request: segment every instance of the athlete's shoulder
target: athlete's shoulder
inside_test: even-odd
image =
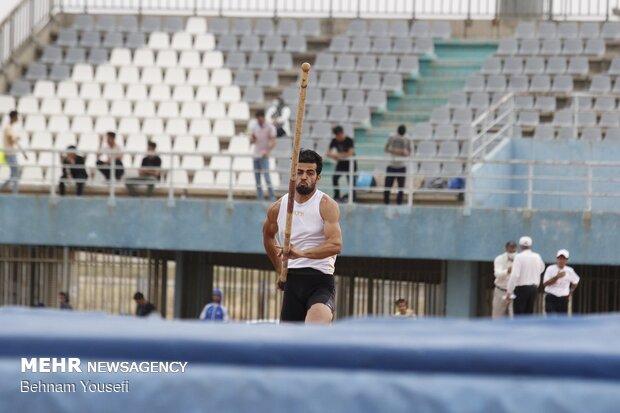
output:
[[[338,203],[332,198],[327,194],[323,192],[321,192],[321,199],[320,201],[322,205],[324,204],[328,204],[336,207],[337,209],[338,207]]]
[[[324,219],[327,215],[331,215],[335,214],[336,217],[339,217],[339,207],[338,203],[327,194],[323,193],[320,202],[319,207],[321,215]]]
[[[273,203],[270,206],[268,210],[267,215],[268,217],[273,219],[277,219],[278,213],[279,215],[280,208],[282,201],[286,195],[284,195],[277,200]]]

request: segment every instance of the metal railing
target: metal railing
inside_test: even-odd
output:
[[[504,207],[535,209],[554,209],[561,203],[567,208],[589,211],[596,209],[617,209],[600,205],[600,200],[614,200],[620,196],[620,180],[611,172],[620,170],[620,161],[531,160],[527,159],[504,160],[473,156],[477,153],[483,153],[495,140],[478,135],[472,141],[483,140],[476,150],[471,150],[470,159],[454,157],[418,158],[414,156],[398,159],[406,164],[406,173],[387,172],[386,168],[395,158],[383,156],[359,156],[350,158],[358,163],[358,170],[354,169],[354,162],[350,162],[349,171],[335,171],[327,161],[319,188],[331,195],[337,188],[344,196],[342,202],[353,203],[383,202],[385,195],[391,200],[400,189],[403,193],[403,203],[411,207],[418,201],[452,201],[459,206],[464,197],[466,211],[479,206],[475,201],[491,196],[511,201],[505,203]],[[255,198],[255,172],[251,166],[251,154],[220,153],[216,155],[220,160],[227,159],[221,166],[213,165],[199,169],[183,168],[179,158],[185,156],[203,156],[194,152],[162,152],[158,154],[164,161],[160,180],[137,182],[133,180],[140,172],[139,162],[146,153],[125,151],[124,175],[118,182],[115,177],[115,164],[110,164],[110,180],[105,180],[93,161],[97,151],[86,151],[89,179],[84,181],[89,194],[107,196],[109,204],[114,205],[117,196],[126,194],[126,184],[155,185],[155,197],[166,197],[171,207],[177,198],[214,196],[224,198],[230,201]],[[27,191],[47,191],[52,199],[58,199],[58,187],[62,173],[61,156],[64,150],[28,148],[26,152],[33,156],[51,152],[51,163],[43,166],[32,163],[21,166],[20,189]],[[286,193],[289,156],[272,154],[276,167],[269,170],[273,186],[278,194]],[[501,166],[509,169],[504,173],[474,174],[471,170],[483,167]],[[402,188],[383,186],[387,176],[404,178],[405,182]],[[465,186],[452,189],[448,186],[453,178],[465,178]],[[455,166],[462,168],[462,174],[445,172],[438,167]],[[195,179],[199,171],[212,171],[208,180]],[[8,179],[8,166],[2,166],[0,180]],[[438,168],[430,172],[421,169],[427,162]],[[333,175],[341,175],[338,189],[332,182]],[[29,168],[39,168],[36,174],[27,173]],[[77,181],[66,179],[65,183],[69,185]],[[137,157],[131,163],[127,156]],[[564,174],[568,167],[572,174]],[[264,175],[261,180],[265,189]]]
[[[54,5],[54,0],[23,0],[8,14],[0,24],[0,68],[5,69],[5,65],[12,57],[14,52],[32,39],[32,36],[49,23],[53,15]]]
[[[44,306],[50,308],[59,308],[58,293],[62,291],[68,293],[70,299],[69,303],[75,310],[86,311],[102,311],[118,314],[135,314],[135,304],[133,294],[137,291],[142,291],[164,317],[172,319],[174,306],[175,266],[174,262],[157,257],[149,250],[133,250],[114,248],[83,248],[0,245],[0,306],[14,305],[27,306]]]
[[[296,17],[381,18],[437,19],[492,19],[517,17],[521,18],[572,19],[587,19],[608,20],[618,6],[618,1],[608,0],[527,0],[448,0],[438,1],[416,0],[336,0],[314,1],[292,0],[240,0],[236,1],[214,0],[56,0],[55,4],[61,11],[73,13],[96,13],[105,12],[179,14],[237,16]]]
[[[620,0],[532,0],[528,2],[501,0],[447,0],[443,1],[407,0],[387,0],[383,1],[353,0],[304,1],[300,0],[240,0],[236,1],[216,0],[22,0],[0,24],[0,66],[4,69],[14,53],[28,41],[58,13],[96,13],[180,15],[203,15],[269,17],[371,18],[410,19],[474,19],[531,18],[555,20],[608,20],[619,8]]]
[[[166,196],[172,205],[176,198],[191,195],[221,196],[232,202],[235,198],[251,198],[255,193],[255,173],[260,173],[262,185],[266,190],[264,176],[267,171],[253,169],[252,164],[253,155],[248,153],[243,154],[223,152],[209,155],[193,152],[165,151],[156,153],[162,160],[162,168],[139,167],[140,160],[149,153],[140,151],[123,151],[123,177],[118,181],[115,173],[118,166],[113,162],[106,166],[96,165],[95,161],[98,157],[107,158],[106,154],[97,150],[77,150],[78,154],[86,158],[85,169],[89,175],[89,179],[62,179],[63,169],[71,168],[72,164],[61,164],[67,149],[56,149],[29,147],[23,149],[20,158],[20,175],[18,179],[20,190],[29,192],[34,191],[47,191],[52,198],[58,198],[58,184],[62,181],[67,185],[83,183],[90,189],[97,188],[99,195],[107,195],[110,204],[114,204],[116,197],[127,184],[144,185],[154,185],[157,190],[155,196]],[[367,185],[361,188],[358,184],[358,178],[363,175],[381,178],[388,175],[383,166],[393,161],[393,157],[381,156],[357,156],[343,160],[349,162],[349,171],[337,171],[332,168],[334,162],[324,157],[325,164],[319,188],[330,193],[339,188],[350,204],[354,203],[354,196],[347,196],[353,192],[382,195],[385,188],[381,185]],[[407,157],[399,160],[407,163],[410,173],[389,173],[394,177],[405,177],[407,183],[404,189],[409,205],[413,203],[413,194],[438,191],[413,186],[412,182],[424,178],[417,173],[419,162],[441,162],[442,158],[422,158]],[[280,193],[287,192],[290,154],[272,153],[270,159],[272,165],[269,170],[274,190]],[[201,168],[182,167],[181,157],[188,157],[218,158],[218,165]],[[161,179],[154,181],[134,181],[141,170],[155,170],[161,170]],[[9,165],[0,165],[0,184],[10,178]],[[207,181],[195,179],[197,172],[212,172]],[[34,159],[41,159],[43,154],[48,154],[46,164],[36,163]],[[456,162],[465,163],[464,159],[443,158],[444,162]],[[101,169],[109,170],[110,179],[103,178]],[[337,186],[332,184],[334,175],[342,178]],[[356,162],[369,169],[358,170],[354,169]],[[448,179],[452,177],[436,173],[432,177]],[[217,178],[220,172],[224,178]],[[35,173],[29,172],[36,169]]]

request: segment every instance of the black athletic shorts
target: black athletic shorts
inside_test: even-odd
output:
[[[284,286],[284,292],[283,301],[280,319],[285,322],[304,322],[308,310],[313,304],[321,303],[327,305],[334,313],[335,305],[335,289],[334,276],[329,274],[325,274],[313,268],[301,268],[297,269],[289,269],[286,282]]]

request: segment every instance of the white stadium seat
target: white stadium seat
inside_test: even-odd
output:
[[[75,116],[84,115],[86,112],[86,108],[85,101],[81,99],[69,99],[65,101],[64,110],[64,114],[71,116]],[[103,103],[106,109],[106,113],[102,115],[107,114],[107,105],[105,101],[101,100],[93,100],[89,102],[92,103],[94,102],[99,104]],[[42,110],[43,113],[46,114],[45,111]]]
[[[203,68],[193,68],[189,70],[187,78],[187,84],[193,86],[200,86],[209,84],[209,77],[208,70]]]
[[[207,33],[196,34],[194,41],[194,50],[202,52],[207,52],[215,50],[215,38],[213,34]]]
[[[170,46],[170,39],[168,34],[163,32],[152,32],[149,38],[148,44],[149,48],[155,50],[159,50],[168,49]]]
[[[175,86],[174,89],[172,99],[176,102],[194,102],[194,91],[192,87],[185,85]]]
[[[210,81],[212,85],[217,86],[228,86],[232,84],[232,74],[230,70],[222,68],[223,69],[214,69],[211,74],[211,78]]]
[[[155,109],[155,102],[148,100],[144,100],[142,101],[137,101],[134,106],[133,115],[138,118],[146,118],[155,117],[156,112]]]
[[[220,147],[218,138],[214,136],[201,136],[198,141],[197,152],[204,154],[216,154],[220,153]]]
[[[220,119],[226,118],[226,110],[225,106],[223,102],[214,102],[206,104],[205,111],[204,117],[211,120]]]
[[[56,92],[56,96],[62,99],[74,98],[78,97],[78,89],[77,84],[72,81],[63,81],[58,83],[57,91]]]
[[[40,112],[39,101],[36,97],[29,96],[25,96],[21,98],[20,97],[16,110],[23,115],[37,114]],[[45,101],[51,99],[57,99],[52,97],[50,97],[42,100]]]
[[[190,121],[189,130],[189,134],[196,136],[204,136],[211,135],[211,122],[206,119],[194,119]]]
[[[230,119],[246,121],[250,119],[250,114],[249,105],[245,102],[230,103],[228,110],[227,115]]]
[[[177,102],[171,101],[167,101],[165,102],[161,102],[158,107],[157,112],[157,116],[163,118],[175,118],[179,117],[179,106]]]
[[[171,49],[176,50],[191,50],[193,46],[193,39],[191,33],[183,32],[174,33],[170,47]]]
[[[111,53],[109,61],[111,65],[116,66],[124,66],[129,64],[132,60],[132,55],[131,51],[127,48],[114,48]]]
[[[182,68],[196,68],[200,66],[200,56],[199,52],[192,50],[188,50],[182,52],[179,58],[178,66]]]
[[[185,30],[186,32],[192,34],[197,34],[206,33],[207,29],[207,22],[205,18],[201,17],[191,17],[187,19]]]
[[[87,116],[77,116],[73,118],[71,125],[71,131],[77,134],[88,133],[93,132],[93,122],[91,117]]]
[[[183,102],[181,109],[181,117],[189,119],[198,119],[203,117],[202,105],[198,102]]]
[[[162,50],[157,53],[156,63],[156,67],[157,66],[165,68],[169,68],[176,67],[178,63],[178,56],[176,51],[172,50]]]
[[[221,51],[211,51],[205,53],[203,58],[202,67],[209,69],[218,69],[224,67],[224,60],[223,55]]]
[[[218,119],[214,121],[213,130],[213,134],[219,137],[230,137],[234,136],[235,132],[235,127],[233,121],[229,119]]]

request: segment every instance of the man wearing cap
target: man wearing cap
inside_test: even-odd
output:
[[[540,255],[531,250],[532,244],[532,239],[526,236],[522,236],[519,241],[521,252],[517,254],[514,260],[510,277],[508,281],[506,299],[510,300],[514,297],[513,311],[515,315],[524,314],[533,314],[541,278],[541,275],[545,269],[545,265]]]
[[[516,243],[513,241],[508,241],[505,245],[505,252],[497,256],[494,261],[494,268],[495,284],[492,307],[492,318],[498,318],[510,315],[512,309],[510,300],[506,300],[507,287],[511,272],[513,263],[516,253]]]
[[[212,302],[206,305],[203,309],[199,317],[199,319],[207,321],[215,321],[224,322],[228,321],[228,312],[226,308],[222,305],[223,297],[223,292],[219,289],[214,289],[212,295]]]
[[[580,278],[575,272],[572,267],[566,265],[569,258],[569,251],[562,249],[556,253],[556,264],[550,265],[545,272],[543,282],[545,289],[545,310],[547,314],[554,313],[567,314],[569,297],[573,292],[579,282]]]

